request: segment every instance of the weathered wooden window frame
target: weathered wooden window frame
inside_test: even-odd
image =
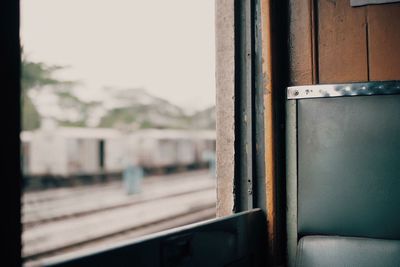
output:
[[[264,174],[264,95],[262,65],[261,14],[260,1],[247,0],[241,1],[221,0],[216,2],[216,49],[217,53],[216,68],[217,102],[216,106],[217,120],[217,205],[217,216],[223,216],[257,207],[266,209]]]
[[[255,0],[236,1],[232,0],[216,0],[217,62],[216,66],[217,94],[217,176],[218,180],[217,191],[217,216],[224,216],[251,208],[260,208],[267,214],[268,236],[268,256],[270,264],[278,264],[284,260],[285,211],[284,194],[285,157],[284,146],[285,90],[288,79],[287,41],[288,5],[287,1]]]

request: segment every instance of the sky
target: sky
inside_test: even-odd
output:
[[[199,110],[215,104],[215,41],[214,18],[214,0],[21,0],[21,41],[28,59],[58,65],[69,66],[60,74],[60,78],[78,80],[82,84],[79,89],[84,97],[95,99],[100,88],[107,87],[130,88],[143,88],[153,95],[160,97],[189,110]]]

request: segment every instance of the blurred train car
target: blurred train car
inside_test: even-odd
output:
[[[143,130],[133,133],[128,136],[129,143],[129,147],[134,148],[128,153],[131,158],[135,158],[135,163],[141,166],[146,170],[165,169],[175,165],[177,161],[176,136],[169,131],[165,130],[147,129],[149,130]]]
[[[207,167],[209,159],[205,155],[215,152],[215,131],[201,130],[197,131],[187,130],[155,129],[147,129],[126,133],[114,129],[90,128],[72,128],[60,127],[52,129],[42,129],[30,132],[21,132],[22,150],[22,158],[21,163],[24,176],[29,179],[51,178],[61,180],[68,178],[90,178],[99,176],[103,177],[120,175],[128,165],[139,165],[148,172],[166,172],[179,169]]]
[[[20,137],[21,141],[21,151],[20,155],[21,159],[21,170],[23,175],[29,174],[30,170],[30,158],[31,154],[30,152],[33,134],[32,132],[26,131],[21,133]]]
[[[190,130],[152,129],[147,129],[135,132],[129,136],[129,147],[137,148],[130,153],[130,158],[136,158],[137,164],[148,170],[158,170],[162,169],[167,170],[179,168],[194,168],[203,166],[208,161],[202,155],[207,152],[214,153],[215,149],[215,131],[204,130],[194,131]]]
[[[195,153],[196,159],[196,163],[200,165],[201,166],[205,166],[210,163],[210,160],[215,160],[216,142],[216,132],[213,130],[204,130],[200,131],[197,131],[193,133],[193,139],[196,145],[196,149]]]
[[[21,138],[23,145],[22,158],[24,175],[30,177],[46,177],[67,178],[73,176],[98,175],[113,169],[118,169],[118,161],[114,159],[121,156],[115,153],[110,153],[106,157],[106,144],[114,140],[118,140],[122,137],[118,131],[111,129],[87,128],[72,128],[60,127],[52,129],[42,129],[30,132],[21,132]]]

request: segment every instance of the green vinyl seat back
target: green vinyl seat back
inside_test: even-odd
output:
[[[301,87],[289,88],[288,95],[297,93],[298,98],[289,101],[296,101],[297,159],[297,230],[297,266],[400,266],[400,94],[400,82],[381,82],[377,83]]]

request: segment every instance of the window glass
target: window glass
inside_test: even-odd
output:
[[[97,249],[147,234],[215,217],[216,190],[215,171],[215,101],[214,0],[21,0],[22,82],[21,107],[22,111],[21,154],[21,168],[23,172],[22,224],[23,258],[26,266],[40,266],[59,257]]]

